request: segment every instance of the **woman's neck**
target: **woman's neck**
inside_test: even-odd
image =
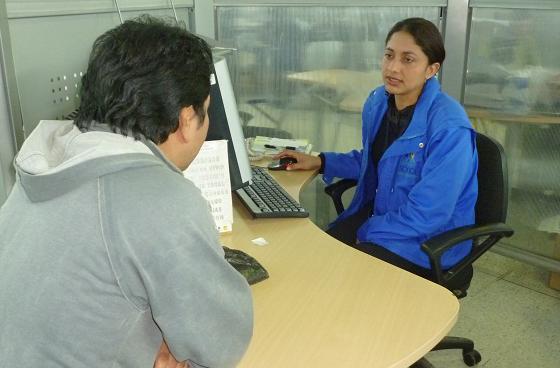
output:
[[[395,105],[398,111],[401,111],[407,107],[416,104],[422,91],[422,89],[418,90],[420,91],[414,91],[407,94],[401,95],[395,95]]]

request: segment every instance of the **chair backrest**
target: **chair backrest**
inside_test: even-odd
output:
[[[476,212],[476,225],[483,225],[493,223],[505,223],[508,205],[508,176],[506,159],[503,147],[495,140],[481,133],[477,133],[476,143],[478,152],[479,166],[477,175],[478,181],[478,197],[475,210]]]

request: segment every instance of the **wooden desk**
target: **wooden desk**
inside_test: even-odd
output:
[[[367,72],[339,69],[327,69],[323,70],[319,70],[294,73],[287,76],[288,79],[304,82],[329,88],[340,92],[342,98],[338,103],[338,108],[344,111],[355,112],[361,112],[364,103],[369,94],[373,89],[382,84],[381,71],[375,71]]]
[[[560,116],[531,114],[527,115],[519,114],[511,114],[494,111],[486,109],[471,107],[466,107],[467,114],[471,118],[489,120],[510,123],[532,124],[541,125],[560,124]]]
[[[446,289],[346,246],[323,232],[308,219],[253,219],[235,197],[233,232],[220,237],[224,245],[244,250],[262,263],[269,272],[271,278],[252,286],[255,317],[254,335],[248,351],[238,367],[310,367],[407,367],[423,356],[444,337],[455,323],[459,307],[457,299]],[[314,176],[312,172],[278,172],[272,173],[293,197],[298,198],[300,189]],[[270,243],[265,246],[252,245],[251,240],[262,236]]]
[[[320,101],[326,105],[331,107],[330,113],[336,114],[341,113],[345,114],[352,113],[351,118],[345,117],[351,121],[355,121],[355,131],[359,132],[360,114],[364,104],[370,92],[376,87],[382,84],[381,73],[378,71],[372,71],[368,72],[339,69],[326,69],[322,70],[315,70],[289,74],[286,78],[309,86],[306,90],[307,94]],[[316,111],[316,124],[318,128],[319,138],[314,142],[320,147],[326,147],[330,150],[337,146],[337,141],[339,137],[340,122],[332,126],[325,127],[325,110],[319,107]],[[329,141],[326,140],[328,136]]]

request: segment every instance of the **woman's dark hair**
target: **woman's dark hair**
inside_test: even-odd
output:
[[[75,123],[78,128],[86,130],[95,122],[109,125],[112,131],[138,138],[142,135],[158,144],[167,140],[169,134],[177,130],[180,109],[192,105],[203,123],[205,114],[203,105],[209,94],[212,57],[210,49],[204,41],[185,30],[161,20],[145,15],[128,21],[102,35],[94,42],[90,56],[87,71],[83,77],[80,96],[81,101]]]
[[[445,58],[445,50],[442,37],[437,27],[431,22],[422,18],[409,18],[398,22],[393,26],[387,35],[385,42],[386,45],[393,34],[401,31],[409,33],[414,38],[415,42],[422,50],[427,57],[429,64],[438,63],[442,64]]]

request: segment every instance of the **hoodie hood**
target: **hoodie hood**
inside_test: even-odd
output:
[[[80,131],[71,121],[41,121],[25,141],[14,162],[18,178],[28,197],[33,201],[43,201],[56,197],[73,189],[86,182],[104,175],[135,167],[142,167],[166,164],[153,155],[160,150],[151,142],[144,142],[102,129],[85,132]]]

